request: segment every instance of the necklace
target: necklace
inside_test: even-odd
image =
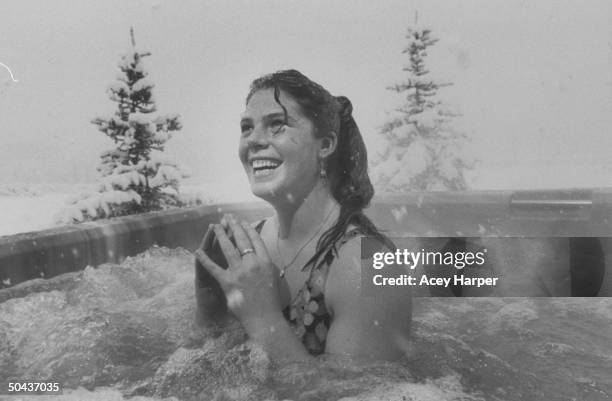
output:
[[[284,259],[280,251],[279,245],[280,237],[277,229],[276,250],[280,260],[283,265],[283,267],[279,275],[281,279],[284,277],[287,269],[293,265],[293,264],[304,249],[317,235],[321,231],[323,227],[334,210],[332,205],[329,212],[328,212],[320,226],[317,230],[299,249],[295,255],[288,264],[285,264]]]

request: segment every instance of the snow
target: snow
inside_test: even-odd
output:
[[[49,184],[0,184],[0,236],[48,229],[58,226],[55,222],[59,212],[67,206],[70,201],[81,198],[83,193],[95,190],[95,184],[64,184],[53,183]],[[193,200],[197,197],[201,198],[205,204],[251,201],[258,200],[251,194],[248,184],[232,182],[203,180],[195,178],[181,181],[179,198],[186,201]],[[117,201],[116,196],[126,196],[126,192],[114,191],[105,194],[102,200],[109,204]],[[114,192],[122,194],[118,195]]]
[[[153,120],[149,114],[138,112],[134,112],[129,115],[128,119],[130,123],[133,123],[146,126],[150,124],[152,124],[152,120]]]
[[[170,134],[166,132],[160,131],[161,132],[157,132],[152,135],[152,140],[155,142],[163,144],[168,141],[171,137],[171,135]]]
[[[127,52],[121,56],[120,62],[118,63],[118,67],[123,70],[127,70],[133,68],[131,67],[135,62],[135,55],[133,51],[129,51]]]
[[[439,171],[442,177],[446,178],[450,180],[454,179],[459,177],[458,173],[458,169],[455,167],[454,162],[458,159],[449,157],[450,158],[442,158],[439,167]]]
[[[136,92],[143,90],[148,90],[152,89],[155,85],[153,83],[148,77],[145,77],[140,79],[133,84],[132,89],[135,93]]]
[[[411,146],[405,149],[397,148],[393,149],[391,157],[383,163],[378,166],[375,172],[376,182],[380,180],[388,180],[387,183],[394,188],[402,188],[408,186],[412,177],[422,172],[426,169],[428,162],[427,152],[424,143],[420,138],[416,138],[411,145]]]
[[[47,188],[43,185],[22,185],[24,191],[20,193],[15,193],[11,194],[6,189],[10,185],[0,185],[0,236],[24,232],[47,229],[54,225],[54,217],[57,212],[65,206],[69,199],[74,197],[76,193],[84,189],[85,185],[58,185],[52,188]],[[45,187],[41,191],[40,187]]]
[[[114,82],[108,86],[108,90],[117,93],[123,91],[127,93],[129,93],[129,88],[126,83],[122,80]]]
[[[158,187],[166,185],[170,182],[179,181],[183,176],[181,172],[176,168],[172,166],[168,165],[163,165],[158,168],[157,173],[150,181],[149,184],[152,187]]]
[[[440,114],[439,110],[435,109],[427,109],[419,113],[410,116],[409,119],[410,122],[413,122],[422,127],[434,127],[439,122],[443,121],[443,117]]]
[[[149,164],[150,168],[155,168],[153,167],[157,164],[165,164],[176,165],[176,161],[171,157],[165,154],[159,152],[155,152],[150,155],[150,157]]]

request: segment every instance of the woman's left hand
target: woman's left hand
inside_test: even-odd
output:
[[[266,248],[258,232],[246,222],[237,222],[231,215],[227,215],[226,219],[234,236],[236,247],[232,242],[223,228],[219,223],[212,226],[219,243],[220,247],[228,263],[228,268],[224,269],[215,263],[203,250],[196,250],[196,257],[208,272],[218,281],[226,296],[228,307],[232,312],[242,323],[248,332],[268,325],[282,316],[280,298],[278,269],[271,261]]]

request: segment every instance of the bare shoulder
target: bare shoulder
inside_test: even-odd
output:
[[[361,244],[364,237],[355,235],[338,249],[338,254],[331,265],[325,288],[326,305],[332,314],[332,322],[327,340],[326,351],[333,354],[342,354],[371,359],[391,360],[400,357],[410,328],[412,312],[411,295],[410,291],[384,291],[373,295],[363,289],[367,283],[362,283],[362,273]],[[383,251],[388,249],[383,242],[370,245]]]
[[[333,262],[329,272],[328,281],[342,278],[342,281],[353,278],[360,278],[361,260],[361,245],[362,235],[357,235],[344,242],[337,250],[337,255]]]

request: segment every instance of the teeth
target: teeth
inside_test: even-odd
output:
[[[280,163],[269,160],[257,159],[259,160],[253,160],[252,165],[254,169],[263,168],[276,168],[279,164]]]
[[[273,170],[271,169],[262,169],[260,170],[254,170],[254,176],[266,176],[272,174]]]

